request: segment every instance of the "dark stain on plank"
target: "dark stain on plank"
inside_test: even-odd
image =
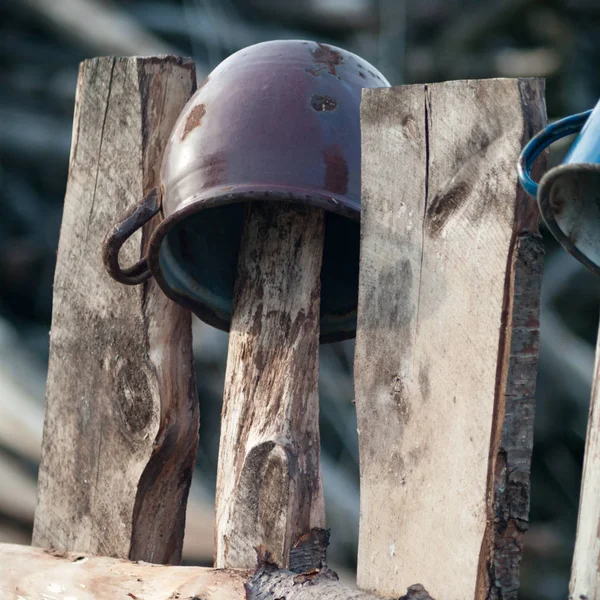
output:
[[[426,215],[426,226],[429,233],[432,237],[438,237],[454,213],[461,209],[469,197],[472,187],[472,183],[466,180],[462,180],[454,183],[440,194],[436,194],[433,199],[428,205]]]

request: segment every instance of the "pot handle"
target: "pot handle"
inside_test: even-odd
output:
[[[532,180],[530,173],[533,164],[537,157],[551,144],[561,138],[579,132],[591,114],[592,110],[572,115],[549,125],[533,137],[527,144],[522,151],[520,155],[517,167],[519,179],[522,186],[529,195],[535,198],[537,198],[538,184]]]
[[[151,277],[145,257],[130,267],[122,268],[119,263],[119,252],[124,243],[131,235],[154,217],[161,209],[160,191],[155,187],[144,197],[140,203],[130,208],[123,216],[121,220],[108,234],[103,242],[102,251],[104,266],[111,277],[122,284],[131,285],[140,284]]]

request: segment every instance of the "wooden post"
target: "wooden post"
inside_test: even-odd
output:
[[[323,244],[324,216],[321,210],[278,203],[251,203],[247,212],[240,252],[226,373],[216,497],[216,566],[246,568],[256,565],[256,547],[264,544],[279,565],[288,565],[290,547],[301,535],[324,524],[324,506],[319,465],[318,402],[317,392],[320,300],[320,278]]]
[[[76,100],[71,158],[56,269],[44,432],[33,540],[34,545],[163,563],[180,561],[187,495],[194,466],[198,432],[198,410],[191,347],[190,313],[169,302],[153,282],[132,288],[114,282],[103,269],[101,241],[123,211],[135,203],[157,183],[162,153],[177,116],[195,88],[194,63],[169,56],[158,58],[102,58],[85,61],[80,68]],[[153,224],[124,247],[121,261],[132,263],[140,257]]]
[[[596,600],[600,598],[600,540],[599,536],[600,528],[600,336],[596,350],[596,358],[587,432],[577,530],[570,585],[569,600]]]
[[[359,586],[387,595],[400,595],[410,582],[421,582],[435,598],[450,600],[501,598],[516,599],[522,537],[528,522],[530,453],[532,448],[534,397],[538,348],[538,320],[542,259],[536,206],[518,186],[515,167],[521,147],[544,124],[545,110],[542,81],[506,79],[452,82],[364,91],[362,107],[362,243],[355,376],[361,471],[361,512],[358,571]]]

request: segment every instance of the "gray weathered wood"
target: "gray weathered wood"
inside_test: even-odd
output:
[[[596,360],[587,431],[576,540],[572,567],[569,599],[575,599],[596,600],[600,599],[600,437],[600,336],[596,350]]]
[[[536,206],[518,186],[515,167],[520,148],[544,122],[543,82],[537,80],[483,80],[407,86],[364,92],[361,112],[363,166],[361,266],[355,372],[361,471],[361,512],[358,571],[359,586],[387,595],[400,594],[411,582],[419,581],[436,597],[453,600],[517,597],[518,571],[523,533],[527,526],[539,322],[538,318],[542,255]]]
[[[33,541],[34,545],[157,562],[179,562],[181,554],[186,501],[196,453],[198,430],[198,410],[191,347],[190,314],[166,299],[154,282],[132,288],[114,282],[106,273],[101,258],[101,241],[123,211],[141,199],[157,182],[162,152],[177,116],[195,88],[194,63],[173,57],[156,58],[98,58],[82,63],[78,82],[70,165],[56,269],[45,421]],[[125,245],[121,258],[126,265],[138,259],[151,231],[152,223]]]
[[[216,499],[216,566],[246,568],[256,564],[256,548],[263,543],[280,565],[287,565],[290,546],[299,536],[324,523],[324,506],[319,465],[318,400],[317,392],[320,300],[320,276],[323,242],[323,211],[309,208],[266,203],[253,203],[247,212],[239,259],[226,372]]]

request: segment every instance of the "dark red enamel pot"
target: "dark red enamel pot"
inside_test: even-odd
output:
[[[154,190],[108,234],[104,247],[105,264],[111,276],[125,284],[138,284],[152,275],[168,297],[192,310],[203,321],[228,331],[231,318],[233,294],[245,201],[282,201],[312,205],[326,210],[326,226],[321,284],[321,341],[326,342],[355,336],[358,279],[360,203],[360,104],[362,87],[386,87],[390,84],[374,67],[356,55],[329,45],[297,40],[265,42],[240,50],[221,63],[204,81],[183,110],[173,130],[163,158],[160,189]],[[118,250],[133,231],[161,210],[164,218],[151,237],[147,256],[134,266],[123,270],[118,263]]]

